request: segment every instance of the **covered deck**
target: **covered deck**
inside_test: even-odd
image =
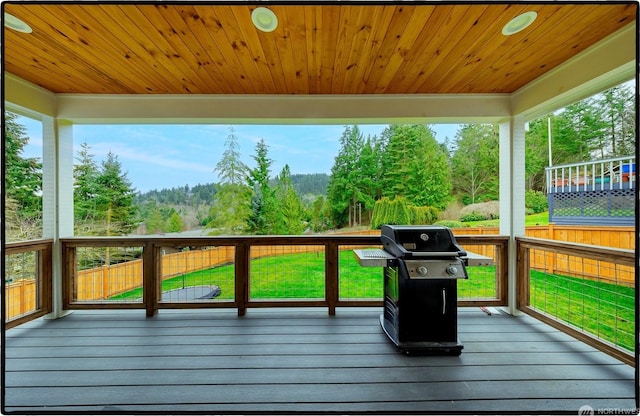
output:
[[[231,309],[183,310],[162,310],[154,318],[146,318],[143,311],[76,311],[60,320],[36,320],[9,331],[6,339],[5,410],[11,412],[210,412],[214,413],[285,412],[403,412],[434,413],[453,412],[577,413],[582,406],[590,406],[596,411],[636,409],[633,368],[531,317],[508,315],[490,307],[491,316],[477,307],[459,308],[459,335],[465,347],[461,356],[407,356],[399,353],[383,333],[377,321],[382,308],[338,308],[335,316],[328,316],[325,308],[254,308],[241,318]]]
[[[389,4],[335,2],[301,5],[262,2],[279,16],[279,28],[266,34],[254,28],[251,17],[255,4],[99,4],[11,2],[3,10],[30,26],[33,32],[3,30],[5,109],[43,122],[43,241],[4,245],[5,256],[23,256],[34,268],[34,286],[35,312],[5,323],[4,364],[3,411],[19,413],[178,412],[403,412],[434,413],[453,412],[576,413],[584,404],[609,413],[637,408],[636,369],[613,357],[621,351],[602,341],[609,354],[599,352],[587,328],[557,330],[562,316],[550,320],[545,294],[537,305],[540,283],[555,291],[564,281],[555,272],[597,270],[594,279],[636,283],[633,252],[520,238],[525,235],[525,122],[637,77],[637,4],[631,2],[579,4],[569,2],[506,4],[491,3]],[[465,347],[461,357],[399,355],[379,327],[380,306],[348,304],[336,291],[339,273],[338,242],[281,240],[234,240],[234,297],[210,308],[163,303],[157,291],[162,278],[161,248],[183,243],[149,239],[125,241],[103,237],[91,242],[74,236],[73,192],[74,126],[101,124],[329,124],[410,123],[499,123],[501,230],[504,241],[496,242],[495,293],[459,310],[459,334]],[[251,245],[277,244],[325,246],[326,295],[305,309],[295,302],[267,306],[248,297]],[[74,252],[116,245],[143,250],[143,270],[131,275],[143,281],[144,299],[104,303],[95,289],[86,301],[73,272],[78,263]],[[636,329],[619,331],[637,305],[615,309],[613,338],[624,335],[623,347],[637,346]],[[502,32],[533,13],[538,15],[536,24],[506,37]],[[548,271],[558,283],[551,285],[531,277],[531,271]],[[506,307],[511,315],[496,310],[490,317],[479,306]],[[636,349],[626,352],[626,363],[638,363]],[[361,245],[372,241],[349,240],[341,244]],[[215,245],[203,240],[188,245]]]

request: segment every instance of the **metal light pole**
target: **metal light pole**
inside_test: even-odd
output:
[[[552,164],[552,146],[551,127],[551,120],[549,116],[548,119],[548,149],[549,165],[551,168]]]

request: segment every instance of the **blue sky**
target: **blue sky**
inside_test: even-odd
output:
[[[151,190],[217,182],[218,177],[213,171],[225,149],[224,144],[232,126],[237,137],[243,161],[252,168],[255,164],[251,157],[254,153],[256,143],[263,137],[269,148],[269,157],[273,160],[271,172],[272,176],[277,175],[286,163],[290,166],[292,174],[313,173],[329,173],[340,147],[339,140],[344,130],[345,125],[324,125],[318,126],[298,125],[105,125],[75,125],[74,130],[74,155],[76,155],[80,145],[85,141],[89,144],[91,152],[98,163],[103,160],[109,151],[116,155],[128,177],[137,191],[144,192]],[[24,157],[42,157],[42,135],[40,122],[21,117],[18,122],[27,128],[30,144],[24,153]],[[447,136],[453,140],[459,125],[433,125],[437,141],[443,142]],[[358,125],[364,135],[379,135],[388,125]]]

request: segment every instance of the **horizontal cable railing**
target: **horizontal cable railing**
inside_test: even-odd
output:
[[[523,311],[631,365],[635,365],[635,254],[633,250],[616,249],[598,246],[522,237],[517,237],[518,273],[518,308]]]
[[[150,316],[161,308],[235,307],[241,316],[250,307],[279,307],[324,306],[333,314],[337,306],[381,306],[383,297],[382,268],[361,268],[353,255],[353,248],[381,248],[379,236],[300,236],[168,238],[63,238],[63,289],[64,308],[71,309],[145,308]],[[507,237],[488,235],[484,236],[458,236],[457,240],[467,250],[491,259],[492,266],[469,266],[470,280],[459,282],[459,305],[506,305],[506,258]]]
[[[11,328],[25,322],[50,313],[52,309],[52,287],[51,283],[52,277],[52,240],[34,240],[30,241],[9,243],[4,246],[5,273],[4,278],[4,291],[5,323],[7,328]]]

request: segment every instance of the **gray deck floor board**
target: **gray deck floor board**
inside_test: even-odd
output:
[[[55,412],[146,411],[163,413],[182,412],[362,412],[366,411],[435,413],[442,412],[576,412],[585,404],[597,409],[634,409],[634,369],[532,318],[495,314],[490,317],[476,308],[459,309],[459,335],[465,347],[461,356],[406,356],[399,353],[381,332],[378,321],[379,309],[372,308],[344,309],[332,318],[322,309],[253,309],[239,319],[233,310],[161,310],[155,318],[144,318],[144,311],[78,311],[60,320],[37,320],[6,332],[4,410],[10,412]]]

